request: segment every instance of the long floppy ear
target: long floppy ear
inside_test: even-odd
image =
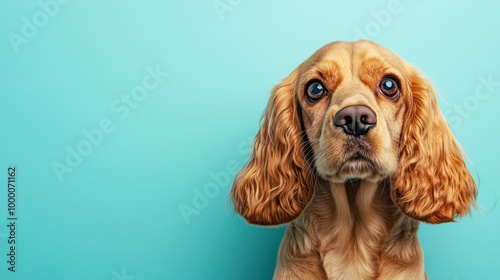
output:
[[[475,206],[475,200],[477,193],[477,188],[473,178],[467,169],[462,149],[452,133],[437,105],[436,94],[430,83],[415,70],[411,70],[408,87],[410,90],[405,101],[406,113],[402,129],[399,148],[400,156],[399,169],[392,178],[391,195],[393,200],[405,214],[415,219],[430,223],[440,223],[453,221],[457,218],[469,213],[471,204]]]
[[[295,88],[297,75],[296,70],[274,88],[262,120],[262,124],[256,136],[251,156],[247,164],[235,178],[231,194],[236,211],[242,215],[249,223],[263,225],[276,225],[290,222],[297,218],[310,201],[314,191],[312,170],[304,153],[305,137],[302,132],[297,98],[295,96]]]

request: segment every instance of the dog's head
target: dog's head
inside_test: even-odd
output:
[[[390,51],[372,42],[366,41],[350,42],[334,42],[323,47],[300,65],[274,89],[264,115],[261,127],[256,137],[251,158],[245,167],[235,178],[232,195],[236,210],[251,223],[266,225],[282,224],[295,220],[311,200],[318,177],[324,180],[339,183],[354,179],[378,182],[390,178],[392,199],[407,216],[430,223],[448,222],[467,213],[476,196],[477,190],[475,183],[466,167],[460,146],[454,138],[437,105],[436,95],[430,83],[406,62]]]

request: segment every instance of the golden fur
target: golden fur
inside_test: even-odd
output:
[[[235,179],[231,194],[236,210],[250,223],[261,225],[289,224],[281,244],[274,279],[426,279],[422,251],[417,238],[418,221],[433,223],[449,222],[468,213],[475,200],[477,187],[465,164],[463,152],[452,134],[437,105],[436,94],[428,81],[406,62],[385,48],[370,41],[336,42],[326,45],[301,64],[273,90],[254,144],[252,155],[247,164]],[[349,135],[333,124],[334,116],[343,108],[360,104],[371,109],[377,117],[376,125],[359,138]],[[327,95],[314,104],[305,98],[306,85],[312,80],[320,80],[327,89]],[[400,95],[396,98],[389,98],[380,93],[380,80],[388,74],[399,82]],[[362,153],[366,160],[352,160],[353,153]]]

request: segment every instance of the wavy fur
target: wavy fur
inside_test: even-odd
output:
[[[294,97],[296,73],[293,73],[279,85],[275,87],[262,120],[262,125],[256,137],[252,153],[249,161],[242,171],[238,174],[234,182],[231,195],[236,209],[248,222],[261,225],[276,225],[290,222],[297,218],[312,198],[314,182],[311,169],[302,149],[304,141],[300,126],[297,103]]]
[[[424,78],[416,71],[412,71],[409,81],[411,97],[406,99],[408,111],[403,126],[401,137],[399,167],[398,171],[394,175],[391,196],[404,213],[418,220],[430,223],[440,223],[453,221],[457,217],[461,217],[469,212],[470,205],[475,203],[475,198],[477,194],[477,187],[473,178],[467,169],[462,149],[454,137],[438,107],[435,92],[429,81]]]

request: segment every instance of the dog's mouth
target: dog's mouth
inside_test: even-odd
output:
[[[346,160],[344,160],[340,167],[339,174],[342,174],[344,178],[362,178],[376,171],[376,166],[370,156],[364,151],[359,150],[354,152],[347,156]]]
[[[344,164],[351,164],[362,163],[367,164],[373,167],[374,165],[371,155],[371,151],[373,147],[366,140],[354,139],[349,139],[344,143],[344,148],[346,152],[344,159]]]
[[[361,160],[369,160],[366,156],[361,153],[361,152],[358,151],[353,154],[353,155],[349,157],[348,161]]]
[[[347,159],[344,164],[347,164],[359,162],[359,163],[364,162],[373,166],[374,165],[372,160],[371,157],[370,157],[364,153],[359,151],[356,151],[358,152],[354,152],[351,156],[350,155]]]
[[[374,165],[374,164],[371,158],[359,151],[354,153],[345,160],[343,164],[343,168],[341,169],[352,167],[356,167],[364,169],[366,168],[373,169]]]
[[[345,182],[346,180],[357,179],[366,179],[372,181],[378,180],[385,173],[374,153],[374,146],[369,141],[356,139],[350,139],[345,142],[341,153],[336,155],[331,155],[332,159],[338,159],[330,161],[332,162],[331,169],[326,169],[324,173],[323,173],[326,179],[337,182]]]
[[[327,174],[324,178],[337,182],[344,182],[348,180],[362,179],[375,180],[379,177],[379,173],[377,164],[370,157],[370,156],[361,151],[357,151],[352,153],[343,160],[338,166],[334,173]]]

